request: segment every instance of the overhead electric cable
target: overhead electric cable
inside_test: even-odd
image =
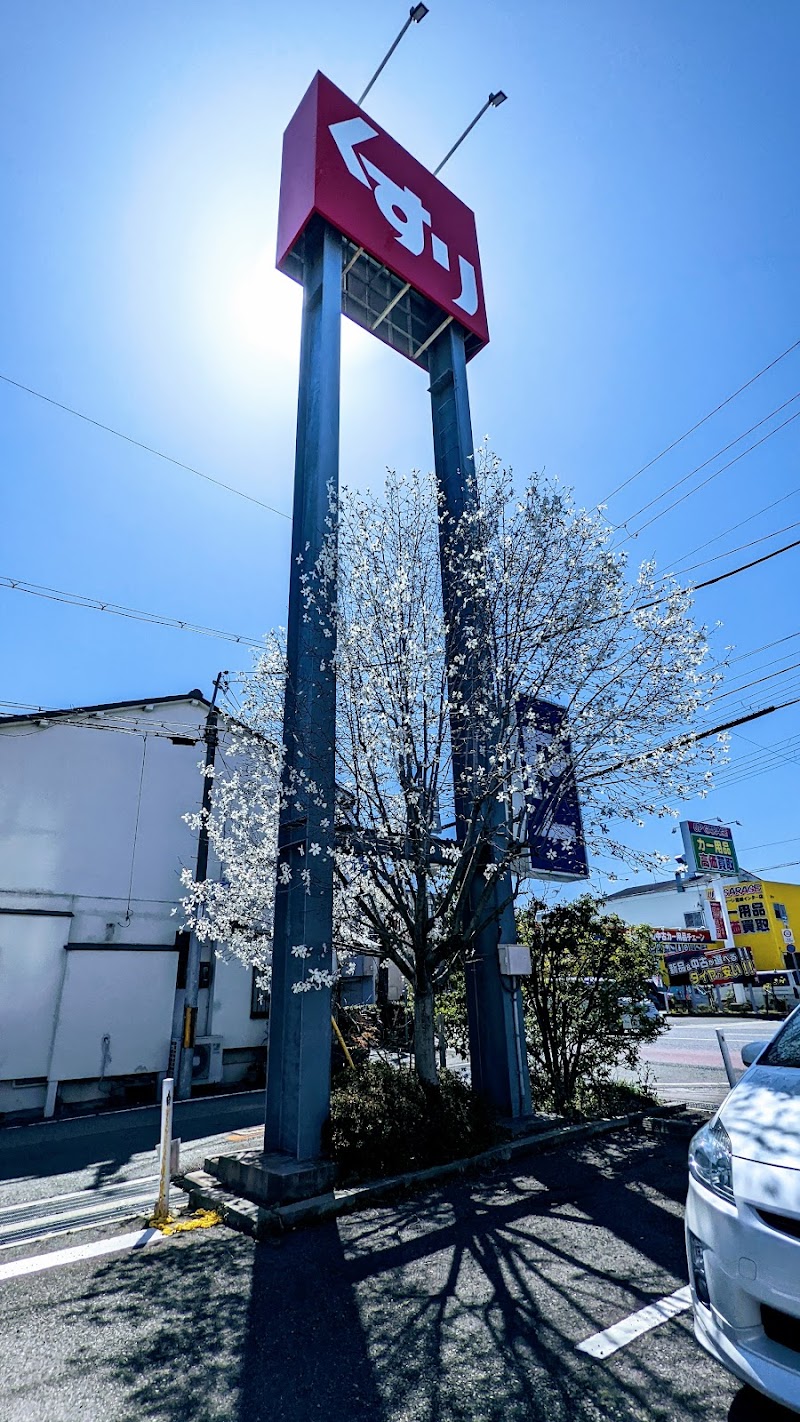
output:
[[[794,843],[800,841],[800,836],[796,836],[781,840],[761,843],[755,846],[748,846],[741,849],[741,853],[750,853],[770,847],[779,847],[787,843]]]
[[[674,570],[664,575],[665,578],[682,577],[700,568],[707,566],[712,563],[737,554],[764,542],[800,527],[800,520],[749,541],[744,544],[723,551],[688,567],[681,569],[679,573]]]
[[[741,670],[734,673],[734,677],[743,677],[754,676],[766,671],[771,667],[777,667],[780,669],[770,674],[776,676],[786,670],[790,670],[792,667],[780,668],[780,663],[784,662],[786,658],[794,655],[794,651],[782,653],[776,657],[764,662],[760,663],[755,667],[745,671]],[[732,663],[728,662],[727,666],[730,667]]]
[[[208,627],[185,620],[157,614],[95,598],[31,583],[0,574],[0,587],[22,592],[48,600],[108,613],[122,617],[220,639],[256,648],[263,647],[263,641],[249,636]]]
[[[261,507],[291,522],[291,516],[248,493],[212,476],[106,424],[15,380],[0,372],[0,380],[87,423],[208,482]]]
[[[639,752],[583,777],[588,780],[594,780],[641,761],[646,760],[654,754],[674,749],[722,734],[739,726],[757,720],[781,710],[800,704],[800,696],[785,702],[761,708],[745,715],[697,732],[688,732],[676,737],[665,743],[650,750]]]
[[[778,549],[773,550],[743,565],[700,582],[693,585],[692,591],[704,589],[757,566],[800,546],[800,538]]]
[[[701,419],[615,488],[601,503],[607,503],[642,474],[652,467],[691,435],[699,429],[730,403],[800,346],[800,340],[799,339],[760,370],[746,382]]]
[[[719,791],[731,789],[735,786],[757,777],[761,778],[775,771],[781,771],[785,776],[787,764],[798,764],[796,757],[777,756],[771,760],[755,766],[741,774],[730,777],[715,777],[714,788]]]
[[[785,675],[800,668],[800,662],[796,662],[779,671],[772,672],[765,676],[756,678],[741,685],[724,690],[714,697],[714,704],[727,697],[739,695],[755,686],[767,681],[771,681],[780,676]]]
[[[789,492],[736,523],[679,556],[677,561],[678,565],[696,553],[701,551],[730,534],[751,523],[764,514],[771,511],[779,505],[800,494],[800,485]],[[680,574],[677,565],[672,572]]]
[[[771,411],[764,417],[734,439],[716,451],[686,474],[674,481],[624,520],[621,526],[625,527],[674,490],[680,487],[695,475],[735,446],[800,398],[800,392],[796,392],[793,396]],[[635,533],[630,536],[636,537]]]
[[[717,584],[751,569],[800,546],[800,538],[778,549],[772,550],[768,553],[735,568],[713,577],[664,594],[630,610],[633,615],[656,607],[670,600],[674,592],[691,594]],[[599,619],[591,625],[599,625],[614,620],[612,614]],[[560,634],[552,634],[553,638]]]
[[[759,646],[747,652],[741,654],[737,657],[731,659],[730,665],[742,660],[748,659],[764,651],[769,650],[788,641],[797,639],[800,635],[800,630],[768,643]]]
[[[720,768],[719,774],[715,776],[715,789],[723,789],[759,774],[766,773],[781,766],[798,764],[796,753],[800,744],[800,738],[796,735],[777,743],[772,747],[766,747],[725,766]]]
[[[800,412],[797,412],[742,451],[731,460],[714,471],[693,488],[678,498],[647,520],[632,532],[627,532],[615,547],[620,547],[625,543],[637,537],[647,528],[691,497],[737,463],[800,417]],[[696,473],[724,451],[720,450],[716,454],[692,471],[691,474]],[[682,479],[665,492],[666,494],[686,480]],[[624,523],[619,527],[625,527]]]

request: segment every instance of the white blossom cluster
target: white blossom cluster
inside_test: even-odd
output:
[[[556,777],[570,739],[588,848],[630,862],[646,862],[623,843],[620,827],[652,815],[672,815],[679,800],[706,792],[724,745],[692,736],[716,691],[722,670],[711,660],[706,632],[691,621],[691,595],[646,562],[629,577],[625,555],[610,547],[610,530],[600,514],[577,509],[568,490],[535,474],[516,492],[511,473],[481,450],[463,516],[454,525],[439,502],[434,475],[388,473],[378,496],[347,490],[331,502],[328,537],[320,560],[301,573],[306,618],[318,617],[332,648],[319,673],[337,677],[336,812],[316,802],[315,834],[304,847],[297,872],[310,889],[313,863],[334,857],[336,973],[357,952],[372,951],[398,965],[422,1005],[468,952],[498,884],[519,864],[524,803],[520,789]],[[300,807],[314,801],[313,747],[297,747],[291,781],[281,772],[282,712],[285,670],[282,639],[272,634],[244,686],[242,710],[231,724],[232,746],[215,777],[208,837],[221,867],[219,880],[197,886],[185,875],[187,921],[250,963],[268,969],[277,863],[277,824],[281,798]],[[563,732],[525,755],[517,715],[521,697],[547,700],[567,708]],[[333,979],[330,972],[309,960],[299,991]],[[443,607],[440,558],[455,572],[451,602]],[[461,653],[447,665],[446,645],[454,634]],[[304,944],[291,951],[303,963]]]

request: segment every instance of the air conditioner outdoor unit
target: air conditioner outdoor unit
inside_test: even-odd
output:
[[[223,1043],[222,1038],[197,1038],[194,1047],[192,1074],[192,1084],[220,1083],[223,1078]]]

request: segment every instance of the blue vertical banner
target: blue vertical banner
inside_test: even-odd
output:
[[[589,873],[585,840],[570,739],[565,733],[566,709],[556,704],[530,697],[520,697],[516,709],[521,756],[523,761],[527,844],[530,857],[530,871],[533,876],[569,881],[587,878]]]

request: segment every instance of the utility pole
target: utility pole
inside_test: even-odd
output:
[[[199,989],[200,963],[200,942],[194,929],[190,933],[187,963],[182,1035],[175,1098],[181,1100],[191,1097],[191,1089]],[[218,720],[217,699],[225,674],[221,671],[215,679],[211,702],[206,719],[204,738],[206,747],[200,823],[195,874],[195,882],[200,883],[206,881],[209,849],[208,820],[211,804],[213,771],[217,745]]]

